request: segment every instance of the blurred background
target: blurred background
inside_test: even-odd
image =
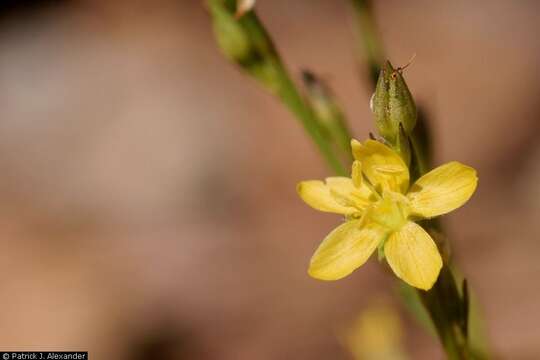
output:
[[[411,359],[442,359],[439,343],[406,314],[395,292],[395,279],[373,260],[343,281],[328,283],[310,279],[305,272],[314,249],[340,219],[313,211],[299,201],[294,188],[298,180],[323,178],[331,173],[297,122],[279,103],[222,58],[214,42],[209,19],[202,2],[193,0],[141,0],[33,1],[2,1],[0,8],[0,342],[3,350],[89,350],[93,359],[353,359],[346,340],[357,316],[375,307],[391,307],[398,318],[377,322],[382,341],[398,341]],[[388,57],[395,64],[405,64],[414,52],[418,56],[405,75],[412,92],[433,121],[437,164],[456,159],[479,169],[480,187],[468,205],[444,218],[456,259],[475,292],[484,314],[493,357],[503,359],[537,359],[540,354],[540,275],[538,219],[540,215],[540,87],[538,65],[540,58],[540,1],[376,1],[375,12]],[[352,7],[348,1],[312,0],[258,0],[257,9],[294,75],[306,68],[319,72],[331,84],[350,120],[355,136],[362,139],[374,130],[368,104],[370,93],[366,78],[358,69]],[[391,337],[387,329],[403,328]]]

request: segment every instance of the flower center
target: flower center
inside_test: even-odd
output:
[[[407,221],[410,211],[409,200],[402,194],[390,191],[384,191],[382,198],[374,204],[370,209],[368,216],[370,216],[372,220],[393,231],[398,231]]]

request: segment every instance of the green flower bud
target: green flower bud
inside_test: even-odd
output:
[[[416,123],[417,114],[415,103],[402,75],[402,68],[394,69],[388,60],[381,71],[371,103],[372,110],[375,116],[375,122],[380,135],[387,141],[394,146],[397,144],[401,124],[406,134],[410,135]]]
[[[237,2],[233,0],[207,0],[208,9],[212,17],[215,36],[218,44],[225,56],[259,81],[269,90],[273,93],[277,93],[283,80],[283,68],[274,46],[269,36],[253,11],[245,13],[241,9],[237,9]],[[239,18],[239,11],[242,16]]]
[[[227,58],[233,61],[238,62],[249,57],[252,50],[251,48],[249,36],[240,24],[240,23],[236,21],[233,15],[224,2],[220,1],[209,1],[207,4],[213,18],[213,27],[217,43]]]

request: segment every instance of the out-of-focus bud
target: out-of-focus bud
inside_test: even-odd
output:
[[[344,115],[331,90],[328,85],[311,71],[303,70],[302,77],[306,92],[306,96],[328,141],[338,146],[339,148],[347,157],[350,156],[350,135],[346,123]]]
[[[406,134],[410,135],[416,123],[417,114],[415,103],[402,75],[403,68],[394,69],[389,61],[387,61],[380,73],[375,92],[371,101],[372,110],[375,116],[375,121],[380,135],[387,141],[396,147],[399,136],[401,123]]]
[[[253,5],[253,1],[238,2],[234,0],[207,0],[207,5],[213,20],[213,28],[217,42],[225,56],[238,65],[263,84],[269,90],[274,93],[278,92],[279,87],[283,81],[282,77],[283,69],[275,48],[264,28],[253,11],[249,11]]]
[[[404,328],[398,312],[389,305],[385,303],[384,299],[376,298],[376,304],[369,307],[360,313],[356,319],[341,337],[342,342],[352,355],[354,359],[363,360],[404,360],[409,358],[403,344],[404,338]]]
[[[207,4],[213,18],[213,26],[216,39],[220,48],[229,59],[235,61],[240,61],[250,56],[251,46],[249,36],[242,27],[239,22],[237,22],[228,10],[225,4],[221,1],[209,1]]]

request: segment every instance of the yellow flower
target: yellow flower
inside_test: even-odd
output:
[[[322,280],[336,280],[346,276],[365,263],[372,253],[380,247],[389,265],[397,276],[412,286],[426,290],[430,289],[436,281],[442,266],[442,260],[436,245],[428,233],[414,222],[447,213],[461,206],[469,200],[477,187],[477,177],[474,169],[458,162],[451,162],[438,167],[418,179],[413,185],[409,187],[409,170],[399,155],[382,143],[372,140],[361,143],[353,139],[351,143],[354,158],[351,177],[330,177],[324,181],[305,181],[298,184],[297,189],[300,196],[306,203],[317,210],[345,215],[347,221],[332,231],[323,241],[312,257],[308,273],[313,277]]]

